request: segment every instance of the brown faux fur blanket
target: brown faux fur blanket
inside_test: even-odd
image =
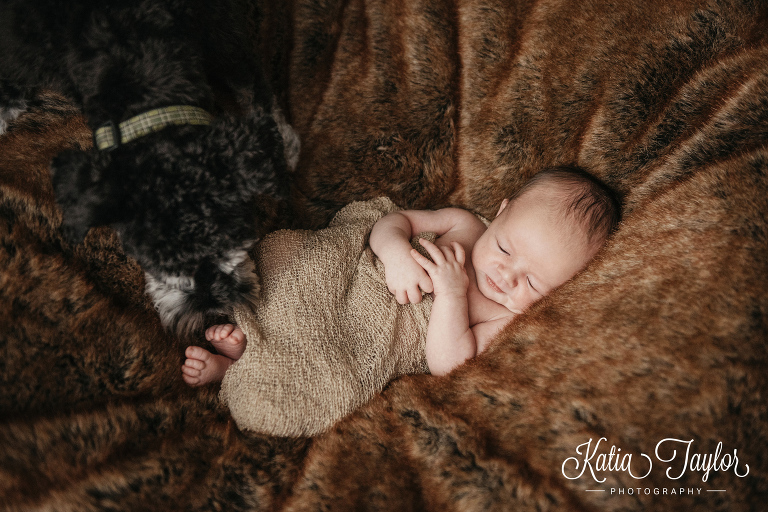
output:
[[[167,336],[143,294],[142,274],[108,228],[93,230],[80,247],[63,244],[47,171],[49,157],[64,148],[89,146],[90,136],[81,118],[56,96],[45,97],[0,140],[0,505],[4,510],[552,510],[761,510],[768,499],[768,234],[768,5],[756,0],[512,1],[263,0],[260,47],[269,76],[304,143],[294,193],[298,226],[321,226],[346,202],[386,195],[403,207],[465,206],[489,217],[500,201],[541,167],[565,162],[582,165],[621,192],[625,217],[618,232],[587,269],[515,320],[483,354],[445,377],[404,376],[324,435],[311,439],[273,438],[239,431],[213,388],[187,389],[179,377],[184,344]]]

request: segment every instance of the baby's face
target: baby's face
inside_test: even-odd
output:
[[[549,206],[557,201],[553,187],[542,185],[531,189],[510,203],[504,201],[495,219],[473,247],[472,262],[479,289],[484,296],[504,306],[514,313],[520,313],[529,305],[569,279],[585,266],[598,249],[589,246],[584,228],[574,221],[564,219],[558,209]]]

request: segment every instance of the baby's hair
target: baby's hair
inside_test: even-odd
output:
[[[581,223],[587,229],[588,244],[602,243],[618,226],[621,216],[621,209],[619,201],[613,191],[601,181],[577,166],[565,165],[542,170],[535,175],[527,182],[510,198],[510,202],[519,197],[536,186],[544,184],[552,184],[561,185],[565,193],[565,213]]]

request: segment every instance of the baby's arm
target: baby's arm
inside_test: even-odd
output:
[[[411,248],[410,241],[413,236],[422,232],[435,232],[439,237],[462,223],[462,216],[471,215],[461,210],[449,208],[435,211],[419,210],[407,210],[390,213],[378,221],[374,226],[370,235],[369,243],[373,251],[385,266],[385,276],[388,288],[400,304],[417,303],[421,301],[421,290],[430,294],[433,290],[432,281],[426,272],[410,255]]]
[[[417,303],[421,301],[421,289],[429,294],[432,290],[431,281],[426,273],[410,256],[412,231],[412,227],[408,218],[399,212],[394,212],[380,219],[374,226],[371,232],[369,242],[372,250],[384,265],[386,283],[389,290],[400,304]]]
[[[463,247],[455,241],[451,243],[452,248],[440,247],[422,239],[421,242],[434,261],[430,261],[413,249],[411,253],[414,260],[429,273],[433,283],[435,296],[431,311],[426,340],[426,357],[430,372],[434,375],[444,375],[460,364],[476,355],[477,351],[477,343],[469,322],[467,293],[469,281],[464,265],[465,261],[465,253]]]

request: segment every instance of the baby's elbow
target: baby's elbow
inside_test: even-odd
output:
[[[465,355],[450,357],[427,357],[427,364],[431,375],[436,376],[441,376],[446,375],[467,361],[472,358],[473,354],[463,354]]]
[[[442,376],[446,375],[452,371],[454,367],[446,367],[443,365],[429,365],[430,374],[434,376]]]

